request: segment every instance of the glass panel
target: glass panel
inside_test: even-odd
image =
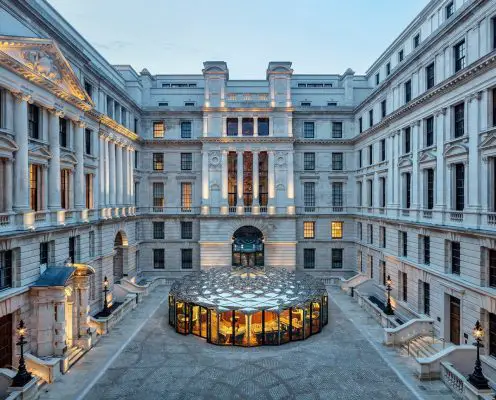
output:
[[[310,304],[305,304],[304,309],[305,318],[304,323],[304,337],[307,338],[310,336],[311,336],[311,313]]]
[[[236,311],[234,317],[234,321],[235,345],[244,346],[248,345],[247,341],[248,335],[247,336],[248,320],[248,316],[241,312]]]
[[[195,335],[199,336],[200,334],[200,320],[199,316],[200,312],[200,307],[197,305],[192,305],[191,328],[191,332]]]
[[[232,319],[233,315],[233,311],[228,311],[219,314],[219,344],[224,345],[233,345],[233,324]]]
[[[322,311],[323,315],[322,322],[323,325],[327,325],[328,321],[328,298],[327,296],[323,296],[322,305]]]
[[[188,334],[189,332],[189,308],[187,303],[180,302],[176,302],[176,313],[177,321],[176,328],[177,332],[181,333],[182,334]]]
[[[175,326],[175,303],[174,298],[173,296],[169,296],[169,324],[173,326]]]
[[[218,344],[218,337],[219,339],[218,330],[219,325],[218,322],[218,317],[217,312],[213,310],[209,310],[210,314],[210,342],[214,344]]]
[[[263,341],[263,331],[262,318],[263,312],[257,312],[251,316],[250,331],[250,346],[255,346],[262,345]]]
[[[203,307],[200,307],[200,336],[204,338],[208,337],[207,336],[207,309]]]
[[[291,315],[292,321],[291,319],[292,327],[292,341],[298,340],[302,340],[303,338],[303,309],[299,308],[293,308],[292,311]]]
[[[312,305],[312,329],[311,327],[312,334],[319,333],[321,329],[321,310],[320,303],[316,302],[313,302]]]
[[[283,310],[280,314],[280,344],[282,344],[286,343],[290,341],[290,333],[291,325],[290,320],[291,322],[290,313],[290,309],[285,309],[287,310]]]
[[[272,311],[264,311],[264,318],[265,340],[265,345],[277,345],[279,342],[278,338],[279,334],[279,324],[278,317],[279,317],[277,313]]]

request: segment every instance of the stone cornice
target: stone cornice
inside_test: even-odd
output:
[[[204,107],[200,110],[206,113],[220,113],[237,112],[241,113],[246,112],[274,113],[281,112],[293,112],[296,110],[292,107],[266,107],[268,108],[262,107]]]
[[[438,98],[448,92],[496,66],[496,51],[492,51],[491,53],[473,63],[453,76],[442,82],[398,109],[384,118],[380,122],[364,131],[354,139],[356,142],[369,135],[386,128],[404,116],[412,112],[421,106]]]
[[[354,139],[303,139],[299,138],[294,141],[295,145],[311,144],[326,145],[334,145],[338,144],[347,145],[353,145],[354,143]]]
[[[129,139],[135,142],[142,140],[137,134],[126,128],[109,117],[102,113],[101,113],[95,109],[90,109],[85,115],[90,118],[108,127],[124,136]]]
[[[229,136],[224,137],[204,137],[199,140],[203,143],[294,143],[295,139],[292,137],[279,137],[267,136],[247,137]]]
[[[181,145],[179,146],[188,145],[200,145],[202,144],[201,140],[193,139],[143,139],[142,142],[143,145]]]

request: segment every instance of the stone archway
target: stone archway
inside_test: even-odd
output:
[[[264,237],[261,230],[251,225],[246,225],[237,229],[232,236],[232,265],[237,266],[249,267],[264,266]]]
[[[113,266],[113,270],[114,282],[117,284],[124,275],[124,265],[127,260],[128,243],[126,235],[124,231],[118,231],[114,240],[114,249]]]

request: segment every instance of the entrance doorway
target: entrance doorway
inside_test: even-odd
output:
[[[124,252],[127,247],[127,240],[124,233],[121,231],[119,231],[116,236],[114,242],[114,247],[113,268],[114,282],[118,283],[124,275]]]
[[[8,314],[0,318],[0,368],[4,368],[11,367],[12,363],[12,346],[13,344],[12,339],[13,335],[12,328],[12,314]]]
[[[457,297],[450,296],[450,341],[458,346],[460,343],[460,299],[456,298]]]
[[[232,238],[233,242],[232,247],[232,265],[237,266],[249,267],[264,266],[264,244],[263,242],[264,238],[262,233],[258,228],[251,226],[244,226],[235,231]]]

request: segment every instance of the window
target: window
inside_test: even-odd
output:
[[[369,127],[372,127],[374,124],[374,113],[372,108],[370,111],[369,109]]]
[[[314,212],[315,210],[315,183],[313,182],[304,182],[304,203],[305,211],[310,212]]]
[[[242,135],[245,136],[253,136],[254,134],[254,122],[253,118],[242,118]]]
[[[415,50],[420,44],[420,33],[416,35],[415,35],[413,39],[413,46]]]
[[[158,171],[163,171],[164,169],[164,154],[162,153],[153,153],[153,170]]]
[[[343,205],[343,183],[341,182],[333,182],[332,185],[332,203],[333,207],[342,207]]]
[[[430,284],[426,282],[423,282],[423,311],[425,315],[430,315]]]
[[[137,169],[138,169],[139,165],[139,153],[136,149],[135,151],[134,156],[134,168]]]
[[[113,118],[113,113],[114,109],[112,103],[113,105],[113,99],[109,96],[107,96],[106,103],[107,108],[106,106],[107,116],[110,116],[108,117]]]
[[[181,211],[185,212],[189,212],[193,209],[191,209],[192,205],[192,184],[189,182],[185,182],[181,183]]]
[[[93,88],[91,84],[85,79],[84,82],[84,87],[86,92],[90,98],[92,98],[93,90]]]
[[[315,237],[315,222],[313,221],[304,221],[303,226],[303,235],[304,239],[314,239]]]
[[[380,82],[380,75],[378,72],[375,76],[375,80],[376,86],[378,86]]]
[[[382,279],[382,285],[385,286],[386,286],[387,277],[387,273],[386,262],[382,260],[380,260],[379,263]]]
[[[358,121],[359,123],[359,133],[362,133],[363,131],[363,121],[361,117],[360,117]]]
[[[406,231],[399,231],[400,245],[401,250],[400,255],[404,257],[407,257],[408,255],[408,236]]]
[[[300,103],[301,107],[309,107],[311,106],[311,102],[302,102]]]
[[[164,239],[165,237],[165,226],[164,222],[153,222],[153,239]]]
[[[93,179],[94,175],[92,174],[85,174],[85,207],[88,209],[93,209],[94,207],[93,194]]]
[[[341,221],[332,221],[331,224],[331,238],[334,239],[342,239],[343,237],[343,222]]]
[[[181,170],[185,171],[188,170],[192,170],[192,153],[181,153]]]
[[[426,208],[430,210],[434,208],[434,170],[431,168],[425,170],[426,178]]]
[[[428,117],[430,118],[425,119],[425,147],[429,147],[433,145],[434,143],[434,117]]]
[[[489,353],[492,357],[496,356],[496,314],[491,313],[487,313],[489,314]]]
[[[192,239],[193,237],[193,231],[192,233],[193,227],[193,222],[191,221],[182,221],[181,224],[181,239]]]
[[[0,252],[0,291],[7,288],[12,287],[13,279],[13,269],[12,254],[12,250],[9,250]]]
[[[160,211],[161,211],[165,204],[164,197],[164,184],[162,183],[155,182],[153,185],[152,189],[153,195],[153,204],[154,210],[155,212]]]
[[[464,201],[465,197],[464,180],[465,175],[464,164],[456,164],[455,167],[455,210],[460,211],[464,210]]]
[[[451,2],[447,4],[445,8],[445,13],[446,19],[448,19],[453,15],[454,11],[454,4],[455,3]]]
[[[454,107],[454,138],[456,138],[464,136],[465,132],[464,130],[465,120],[464,116],[465,112],[465,107],[464,103],[461,103],[455,106]]]
[[[304,121],[304,138],[314,138],[314,122],[310,122],[306,121],[305,123]]]
[[[368,266],[370,273],[370,278],[373,279],[374,275],[374,269],[373,256],[369,255],[368,258]]]
[[[134,132],[137,133],[138,133],[138,129],[139,121],[136,117],[134,120]]]
[[[367,179],[367,205],[368,207],[372,207],[373,205],[373,182],[370,178],[368,181]]]
[[[227,124],[227,136],[237,136],[238,134],[238,119],[236,118],[227,118],[226,122]]]
[[[435,65],[433,62],[426,67],[426,89],[428,90],[435,86]]]
[[[61,147],[69,147],[68,139],[68,135],[67,128],[68,122],[67,120],[63,118],[59,118],[59,142]]]
[[[404,129],[404,154],[407,154],[411,152],[411,129],[412,128],[408,127]]]
[[[402,300],[405,302],[409,301],[408,300],[408,295],[407,297],[408,291],[408,282],[407,273],[403,272],[400,273],[402,278],[401,280],[402,282]]]
[[[91,258],[95,257],[95,233],[94,231],[90,231],[89,234],[89,257]]]
[[[460,265],[461,257],[460,250],[460,242],[451,242],[451,273],[454,274],[460,275]]]
[[[161,107],[166,107],[170,104],[167,102],[158,102],[158,106]]]
[[[424,255],[423,259],[423,263],[427,265],[430,265],[430,237],[428,236],[423,236],[423,251]]]
[[[154,269],[164,269],[165,267],[165,250],[163,249],[153,249],[153,261]]]
[[[399,51],[398,54],[398,62],[402,62],[404,58],[404,51],[403,49]]]
[[[341,122],[332,122],[332,138],[342,138],[343,136],[343,123]]]
[[[373,145],[369,145],[368,148],[369,161],[369,165],[372,165],[373,163]]]
[[[267,118],[258,118],[258,135],[261,136],[268,136],[269,134],[269,119]]]
[[[380,245],[382,248],[386,248],[386,227],[384,226],[380,226],[379,229],[380,241]]]
[[[381,117],[382,119],[386,117],[387,113],[386,104],[386,99],[384,99],[381,103]]]
[[[372,224],[368,224],[367,227],[368,232],[367,234],[368,238],[368,242],[369,244],[373,244],[374,243],[373,234],[373,226]]]
[[[92,130],[89,129],[85,129],[85,152],[87,155],[91,155],[92,153],[92,138],[93,134]]]
[[[158,121],[160,122],[153,122],[153,138],[164,138],[165,130],[165,126],[163,121]]]
[[[489,256],[488,254],[489,262],[489,286],[492,287],[496,287],[496,250],[492,249],[489,249]]]
[[[381,139],[380,144],[380,159],[381,161],[385,161],[386,159],[386,139]]]
[[[69,198],[70,190],[70,177],[71,171],[67,169],[62,169],[61,172],[61,208],[64,209],[70,209],[70,196]]]
[[[181,124],[181,138],[191,138],[192,134],[192,125],[191,121],[182,121]]]
[[[184,105],[186,107],[193,107],[195,106],[195,102],[185,102]]]
[[[28,104],[28,133],[29,137],[35,139],[39,139],[39,109],[36,105],[32,104]]]
[[[358,182],[357,183],[357,204],[358,206],[362,206],[363,204],[362,187],[362,182],[360,181]]]
[[[342,269],[343,267],[343,249],[339,248],[340,249],[332,249],[331,257],[332,259],[331,264],[331,268],[334,269]]]
[[[332,170],[343,170],[343,153],[332,153]]]
[[[379,206],[383,208],[386,207],[386,179],[385,177],[381,177],[380,179],[379,177],[380,195],[380,202]]]
[[[405,103],[407,103],[411,101],[412,97],[412,89],[411,80],[405,82],[404,86],[405,88]]]
[[[73,236],[74,237],[69,237],[68,248],[68,257],[70,261],[68,262],[72,263],[76,263],[77,261],[76,254],[76,243],[77,237]]]
[[[363,252],[359,251],[357,253],[357,262],[359,269],[360,272],[363,272],[363,265],[362,261],[363,261],[362,253]]]
[[[191,249],[181,249],[181,268],[184,269],[192,269],[193,267],[193,250]]]
[[[304,170],[315,170],[315,153],[306,153],[308,152],[304,153]]]
[[[492,91],[492,126],[495,127],[496,127],[496,89],[495,87]],[[495,20],[496,22],[496,17]]]
[[[307,269],[314,269],[315,267],[315,249],[310,249],[306,248],[308,249],[304,249],[304,268]]]
[[[405,184],[405,196],[404,207],[407,209],[411,208],[411,175],[410,173],[406,173],[404,174]]]
[[[389,76],[391,72],[391,64],[389,61],[386,65],[386,76]]]
[[[327,102],[327,106],[333,106],[333,107],[337,106],[338,103],[336,102]]]
[[[357,224],[357,236],[360,241],[364,240],[363,239],[362,224],[363,223],[359,222]]]
[[[40,244],[40,264],[45,265],[47,265],[49,262],[49,242],[43,242],[41,243]]]
[[[496,17],[494,19],[493,17],[491,21],[492,23],[492,48],[495,49],[496,49]]]
[[[30,206],[33,211],[40,211],[42,206],[41,201],[40,195],[41,187],[41,169],[39,165],[34,164],[30,164],[29,170],[30,172]]]
[[[466,57],[465,40],[463,40],[454,46],[455,71],[456,72],[460,71],[461,69],[465,68],[466,64]]]
[[[362,154],[362,150],[360,150],[362,149],[358,150],[358,167],[361,168],[362,168],[363,164]]]

